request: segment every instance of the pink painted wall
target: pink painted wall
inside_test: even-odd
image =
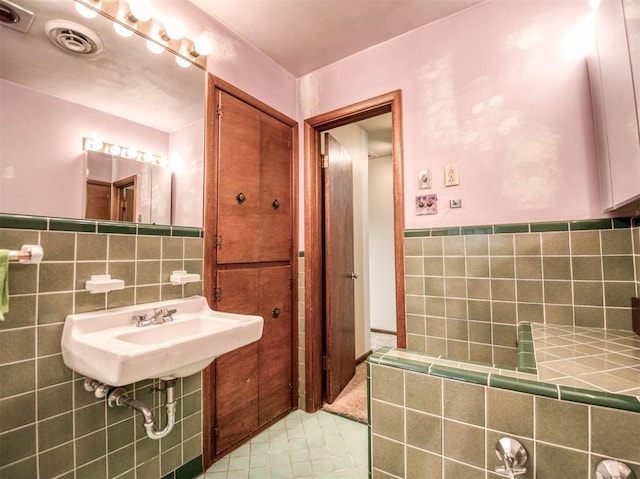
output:
[[[173,0],[153,0],[159,19],[165,15],[180,18],[183,22],[190,38],[194,39],[204,31],[213,41],[213,52],[208,58],[208,71],[246,92],[291,118],[296,118],[297,111],[296,94],[296,78],[267,57],[250,44],[243,40],[221,23],[207,15],[192,3]]]
[[[398,89],[403,91],[403,143],[406,228],[415,228],[579,219],[601,217],[591,104],[585,55],[591,34],[585,29],[590,11],[586,1],[529,1],[495,0],[400,36],[299,78],[300,119],[306,118]],[[414,202],[419,191],[437,193],[439,200],[439,213],[432,216],[416,216]],[[451,163],[459,164],[461,185],[444,188],[444,166]],[[432,168],[433,189],[417,190],[417,173],[419,168]],[[462,209],[449,209],[449,199],[462,199]]]

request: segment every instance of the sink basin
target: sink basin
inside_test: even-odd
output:
[[[145,379],[156,378],[167,380],[192,375],[205,368],[218,356],[258,340],[262,335],[263,317],[220,312],[210,309],[205,298],[199,295],[189,298],[150,303],[96,312],[68,315],[65,321],[61,344],[64,363],[71,369],[85,376],[112,386],[121,386]],[[133,316],[145,313],[151,315],[156,308],[177,309],[172,321],[138,328]]]

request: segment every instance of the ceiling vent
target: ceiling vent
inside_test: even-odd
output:
[[[81,55],[88,57],[96,56],[102,52],[103,48],[103,42],[96,33],[80,24],[65,20],[50,20],[45,25],[45,31],[52,42],[56,45],[69,53]]]
[[[26,33],[32,24],[34,16],[33,12],[31,12],[11,2],[4,0],[0,0],[0,25],[8,27],[24,33]]]

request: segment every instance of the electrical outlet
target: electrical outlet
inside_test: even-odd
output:
[[[431,189],[432,185],[432,180],[431,169],[420,169],[418,173],[418,189]]]
[[[450,201],[450,208],[461,208],[462,205],[461,200],[462,199],[453,199],[451,200]]]
[[[445,186],[455,186],[460,184],[459,177],[458,164],[450,164],[445,166]]]

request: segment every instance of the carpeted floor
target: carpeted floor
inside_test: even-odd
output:
[[[356,366],[356,371],[355,375],[332,404],[323,403],[324,410],[352,418],[362,422],[366,423],[368,418],[367,411],[367,396],[366,373],[366,362],[362,362]]]

